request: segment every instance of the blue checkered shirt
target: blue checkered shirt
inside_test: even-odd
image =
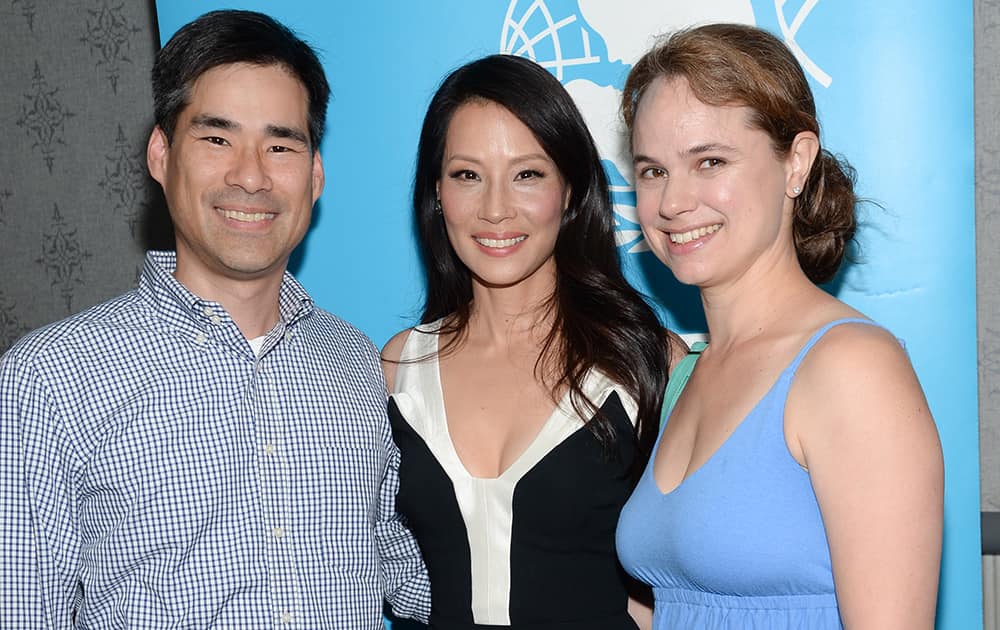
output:
[[[258,357],[223,307],[195,296],[173,278],[174,254],[150,252],[136,290],[27,336],[4,356],[0,364],[0,554],[3,589],[0,628],[314,628],[354,630],[381,628],[384,597],[398,614],[426,619],[430,601],[426,572],[414,540],[395,512],[398,458],[386,416],[386,394],[377,355],[369,340],[352,326],[314,306],[304,289],[287,273],[280,290],[280,323],[268,334]]]

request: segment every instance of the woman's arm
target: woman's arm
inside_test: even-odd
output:
[[[640,630],[652,630],[652,617],[653,615],[652,604],[635,598],[630,596],[628,600],[628,612]]]
[[[830,547],[836,591],[842,619],[848,630],[932,629],[934,625],[941,549],[943,510],[943,460],[936,427],[909,359],[895,338],[882,329],[860,324],[839,326],[829,332],[803,361],[787,401],[785,430],[790,449],[807,468],[818,499]]]

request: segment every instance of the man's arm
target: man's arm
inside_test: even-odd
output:
[[[430,611],[430,587],[428,575],[417,544],[411,532],[405,526],[396,510],[396,494],[398,489],[399,451],[387,433],[386,437],[388,460],[380,490],[378,519],[376,525],[376,534],[381,562],[380,571],[385,597],[396,615],[418,620],[427,623]]]
[[[70,457],[68,445],[52,401],[39,375],[33,367],[19,364],[17,358],[10,353],[0,359],[0,533],[0,580],[2,584],[2,625],[27,629],[72,628],[77,584],[79,548],[71,478],[63,464]]]

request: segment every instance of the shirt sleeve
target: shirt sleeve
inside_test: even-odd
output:
[[[381,561],[380,568],[384,594],[394,614],[427,623],[430,611],[430,586],[427,571],[414,536],[405,525],[396,509],[396,496],[399,484],[398,476],[400,459],[399,451],[392,439],[388,427],[384,438],[388,455],[386,468],[382,480],[379,499],[379,512],[376,525],[376,533]]]
[[[69,448],[53,402],[36,370],[21,364],[9,353],[0,360],[0,533],[0,581],[3,585],[2,608],[4,621],[24,629],[59,629],[72,627],[78,579],[79,538],[77,531],[71,477],[64,465]]]

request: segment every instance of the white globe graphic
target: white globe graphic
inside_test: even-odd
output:
[[[628,70],[661,34],[698,23],[719,22],[756,23],[751,0],[715,0],[708,2],[679,0],[510,0],[501,32],[498,52],[530,58],[551,71],[564,85],[579,107],[592,133],[611,180],[617,242],[628,254],[649,251],[637,223],[631,163],[625,130],[619,112],[622,86]],[[807,1],[789,23],[783,12],[784,0],[775,0],[775,9],[782,35],[805,69],[825,87],[832,81],[802,50],[795,40],[795,34],[818,0]]]

